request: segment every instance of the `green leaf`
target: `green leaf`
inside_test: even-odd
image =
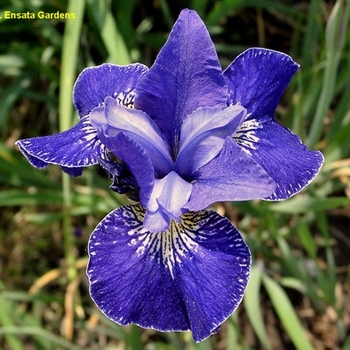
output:
[[[297,223],[297,232],[301,242],[306,250],[309,256],[315,261],[316,259],[317,248],[316,246],[314,237],[312,236],[308,225],[300,218],[298,218]]]
[[[131,61],[128,50],[122,36],[119,31],[115,20],[110,10],[107,10],[105,19],[104,24],[101,31],[101,35],[108,52],[109,56],[107,59],[107,61],[117,64],[123,65],[130,64]]]
[[[28,193],[21,190],[3,190],[0,194],[0,206],[8,207],[9,206],[26,206],[44,204],[62,204],[62,196],[59,192],[55,193],[50,193],[42,191],[35,193]]]
[[[269,296],[272,303],[276,312],[286,331],[297,350],[314,350],[311,344],[306,337],[305,332],[301,323],[286,293],[280,285],[275,281],[266,275],[263,275],[263,283]]]
[[[85,0],[73,1],[75,0],[70,0],[68,5],[67,12],[76,14],[76,19],[65,22],[65,27],[62,48],[62,56],[60,82],[59,105],[60,132],[69,129],[72,125],[73,106],[71,100],[73,85],[77,74],[76,70],[78,58],[79,38],[80,40],[82,23],[84,15]]]
[[[294,214],[303,213],[310,211],[320,212],[334,208],[346,206],[350,204],[350,198],[344,197],[339,197],[317,198],[305,196],[299,196],[288,200],[289,201],[274,203],[268,206],[270,210],[277,212]]]
[[[12,304],[7,301],[0,295],[0,305],[1,303],[0,312],[0,339],[1,337],[1,330],[5,329],[8,327],[14,327],[14,323],[12,318],[13,306]],[[8,344],[10,349],[13,350],[19,350],[23,349],[22,344],[22,342],[19,337],[14,334],[8,333],[3,333]]]
[[[260,292],[262,273],[261,268],[257,265],[252,266],[248,285],[246,291],[244,299],[244,306],[251,324],[253,328],[261,343],[266,350],[270,350],[272,349],[269,342],[264,323],[261,310],[260,301]]]

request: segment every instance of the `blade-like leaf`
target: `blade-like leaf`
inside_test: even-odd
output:
[[[272,349],[270,344],[268,338],[262,315],[260,304],[260,292],[262,273],[261,269],[258,265],[254,265],[251,269],[250,277],[246,292],[244,299],[244,303],[247,314],[251,324],[257,336],[262,344],[266,350],[270,350]]]
[[[268,294],[276,312],[287,333],[297,350],[313,350],[313,347],[307,338],[305,332],[301,323],[286,293],[280,285],[275,281],[266,275],[263,275],[262,280]]]

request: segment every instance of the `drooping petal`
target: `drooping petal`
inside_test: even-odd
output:
[[[192,188],[192,185],[181,178],[176,172],[172,171],[163,178],[155,181],[154,187],[149,201],[146,206],[147,210],[144,222],[144,228],[153,232],[158,232],[165,231],[169,226],[171,220],[179,221],[182,211],[190,196]]]
[[[92,109],[101,105],[107,96],[111,96],[120,104],[126,106],[132,106],[134,102],[134,92],[136,84],[142,76],[148,69],[147,67],[138,63],[125,66],[120,66],[112,64],[103,64],[99,66],[86,68],[82,71],[78,77],[73,90],[73,101],[80,117],[83,117],[90,113]]]
[[[269,200],[287,199],[301,190],[316,176],[323,163],[323,155],[317,151],[310,151],[302,143],[300,138],[274,121],[273,117],[275,109],[284,90],[299,67],[289,56],[282,53],[266,49],[254,48],[244,52],[227,68],[224,74],[228,81],[230,97],[229,103],[239,103],[247,109],[248,117],[234,136],[235,141],[275,180],[276,186],[275,193],[262,197]]]
[[[184,176],[190,176],[195,171],[210,161],[219,153],[223,146],[226,136],[232,136],[237,129],[242,123],[246,116],[246,110],[242,107],[238,105],[234,105],[221,110],[210,108],[201,108],[192,113],[184,122],[181,129],[179,148],[179,153],[176,160],[176,169],[178,173]]]
[[[138,142],[143,149],[147,152],[157,173],[164,175],[173,169],[174,163],[171,157],[169,148],[160,130],[153,120],[145,113],[135,109],[127,108],[121,105],[118,105],[116,101],[110,97],[106,97],[103,107],[95,108],[90,114],[91,123],[96,129],[99,136],[102,140],[115,137],[120,132],[122,132]]]
[[[87,271],[90,282],[90,293],[96,304],[107,317],[121,325],[136,324],[142,327],[165,331],[180,331],[191,330],[196,341],[201,341],[217,331],[222,322],[231,315],[242,299],[248,279],[250,267],[250,253],[239,233],[227,219],[211,211],[206,211],[185,214],[181,223],[173,222],[169,230],[161,233],[153,233],[145,230],[142,224],[144,217],[144,210],[139,205],[122,207],[112,212],[103,219],[92,234],[89,243],[89,252],[90,256]]]
[[[252,118],[258,118],[268,115],[272,118],[275,110],[283,92],[289,83],[292,77],[298,69],[299,65],[293,61],[291,57],[283,53],[271,50],[260,48],[251,48],[239,55],[224,72],[229,88],[229,104],[240,104],[247,109],[248,115]]]
[[[148,155],[142,147],[133,139],[121,132],[114,137],[110,137],[104,138],[102,134],[102,141],[109,151],[124,162],[130,172],[133,176],[139,188],[139,196],[141,204],[145,206],[148,202],[154,185],[154,169],[151,161]]]
[[[300,138],[289,130],[274,121],[266,120],[262,122],[255,120],[251,120],[243,123],[242,127],[234,137],[237,143],[247,151],[251,156],[269,175],[276,183],[276,189],[272,194],[261,197],[270,200],[279,200],[286,199],[299,192],[313,180],[318,173],[323,163],[324,159],[323,155],[318,151],[311,151],[302,143]]]
[[[80,175],[83,167],[89,166],[98,163],[98,159],[103,156],[105,148],[98,138],[95,130],[91,125],[88,117],[84,117],[73,127],[66,131],[50,136],[37,137],[19,140],[16,143],[21,151],[32,165],[39,168],[43,168],[50,164],[60,165],[64,171],[73,176]]]
[[[217,201],[236,201],[257,199],[266,197],[270,195],[274,192],[276,184],[272,178],[262,167],[243,151],[243,149],[234,142],[231,137],[227,137],[223,148],[220,154],[209,163],[197,171],[194,175],[192,194],[190,199],[186,207],[190,210],[202,210]]]
[[[185,301],[194,340],[198,342],[217,332],[220,326],[235,310],[242,300],[249,277],[251,258],[249,249],[236,229],[229,221],[213,211],[200,211],[185,215],[181,226],[188,235],[188,242],[192,240],[194,249],[188,251],[187,259],[180,259],[181,263],[174,266],[174,280],[177,281]]]
[[[71,167],[73,168],[62,166],[61,167],[62,171],[63,171],[69,175],[75,177],[82,175],[83,171],[83,168]]]
[[[222,73],[220,64],[218,60],[214,45],[204,24],[195,11],[183,10],[175,23],[167,41],[160,52],[154,64],[139,82],[136,89],[135,108],[143,110],[155,120],[167,139],[169,144],[173,144],[174,140],[179,137],[180,127],[184,118],[200,107],[225,107],[227,100],[227,85]]]

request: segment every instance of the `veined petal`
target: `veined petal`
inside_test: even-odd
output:
[[[243,240],[240,234],[227,218],[222,217],[214,211],[191,212],[184,216],[181,227],[188,236],[188,243],[192,237],[194,248],[188,252],[187,259],[180,259],[181,263],[175,266],[174,273],[174,280],[177,281],[186,305],[194,340],[198,342],[217,332],[220,326],[236,309],[242,300],[248,280],[250,271],[251,257],[249,249]]]
[[[195,171],[210,161],[219,153],[223,146],[226,136],[232,136],[237,129],[242,123],[246,116],[246,111],[242,106],[234,105],[219,111],[213,108],[200,108],[191,114],[183,123],[181,130],[179,149],[179,153],[176,160],[176,168],[179,174],[186,176],[190,176]]]
[[[160,130],[153,120],[144,112],[118,105],[116,101],[110,97],[105,98],[104,107],[95,108],[90,114],[91,123],[96,129],[101,139],[114,138],[120,132],[122,132],[138,142],[141,147],[147,152],[157,173],[162,175],[166,174],[173,169],[174,163],[171,157],[168,146]]]
[[[167,230],[171,220],[179,221],[184,208],[190,196],[192,188],[192,185],[181,178],[176,172],[172,171],[168,175],[161,179],[155,181],[153,190],[149,201],[146,206],[147,210],[144,222],[144,227],[153,232],[159,232]]]
[[[220,154],[209,163],[200,169],[193,175],[194,179],[192,185],[193,187],[191,197],[186,207],[190,210],[201,210],[207,207],[211,204],[217,201],[234,201],[258,199],[266,197],[270,195],[274,192],[276,185],[272,177],[253,159],[239,146],[233,141],[231,137],[227,137],[223,148]]]
[[[31,165],[37,168],[42,169],[48,166],[50,164],[49,163],[42,160],[37,157],[32,155],[28,152],[27,153],[26,147],[30,148],[29,149],[33,148],[37,149],[38,147],[37,148],[38,143],[42,142],[42,137],[36,137],[32,138],[19,140],[15,143],[19,148],[19,149],[22,153],[27,159]],[[45,139],[44,142],[46,142]]]
[[[85,115],[89,114],[92,109],[103,104],[106,96],[112,96],[117,102],[117,103],[128,107],[132,106],[134,102],[134,92],[136,84],[142,76],[148,69],[147,67],[138,63],[125,66],[120,66],[112,64],[103,64],[99,66],[86,68],[82,71],[78,77],[73,90],[73,101],[80,117],[84,117]]]
[[[175,23],[167,41],[160,52],[154,64],[139,82],[136,89],[135,108],[143,110],[155,120],[167,139],[169,144],[173,144],[179,136],[181,123],[187,116],[200,107],[225,107],[227,100],[227,85],[222,73],[220,64],[218,60],[214,45],[204,24],[195,11],[183,10]]]
[[[318,173],[323,163],[323,155],[317,151],[310,151],[302,143],[300,138],[273,120],[274,111],[284,90],[299,67],[289,56],[282,53],[270,50],[256,48],[245,51],[228,67],[224,74],[228,81],[230,97],[229,103],[240,103],[248,110],[248,117],[238,130],[234,136],[235,141],[273,178],[277,186],[273,193],[262,198],[270,200],[286,199],[302,190]]]
[[[318,173],[324,161],[323,155],[318,151],[311,151],[302,143],[300,138],[296,135],[276,122],[267,120],[263,122],[259,122],[255,120],[251,120],[242,124],[242,128],[234,137],[235,141],[262,167],[276,183],[276,189],[272,194],[262,197],[268,200],[279,200],[286,199],[299,192],[313,180]]]
[[[218,328],[231,314],[241,302],[247,284],[250,267],[250,252],[239,233],[227,219],[211,211],[184,214],[181,223],[172,222],[171,227],[166,232],[156,233],[149,232],[143,227],[144,211],[140,205],[119,208],[105,217],[92,233],[89,243],[89,252],[90,256],[87,271],[90,282],[90,292],[93,299],[102,312],[110,319],[122,325],[127,325],[133,323],[146,328],[151,328],[162,331],[180,331],[191,330],[196,341],[200,341],[217,332]]]
[[[62,169],[71,175],[80,175],[83,167],[89,166],[98,163],[98,159],[103,156],[105,149],[98,138],[95,130],[90,123],[88,115],[80,120],[78,124],[66,131],[50,136],[37,137],[19,140],[16,143],[21,151],[32,165],[39,168],[43,168],[50,164],[60,165]]]
[[[229,86],[229,104],[240,104],[247,109],[248,115],[252,118],[256,118],[268,115],[272,117],[283,92],[289,83],[292,77],[298,69],[299,65],[293,61],[291,57],[283,53],[271,50],[260,48],[251,48],[239,55],[223,73],[226,78]]]

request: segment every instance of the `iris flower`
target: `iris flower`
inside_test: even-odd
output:
[[[251,254],[238,231],[226,218],[207,208],[216,201],[237,201],[257,199],[284,200],[301,191],[316,176],[324,160],[321,152],[308,150],[298,137],[275,121],[274,112],[282,94],[298,67],[290,57],[280,52],[259,48],[248,49],[236,58],[228,68],[222,71],[215,49],[205,26],[195,11],[183,10],[151,69],[139,63],[125,66],[107,64],[85,69],[78,78],[74,88],[73,100],[80,118],[79,123],[69,130],[56,135],[20,140],[16,143],[32,165],[42,169],[49,164],[59,164],[64,171],[73,176],[80,175],[84,167],[98,163],[107,170],[112,181],[111,189],[125,194],[136,203],[115,209],[100,222],[92,234],[89,243],[89,260],[87,272],[90,282],[90,294],[97,306],[107,317],[121,325],[136,324],[142,327],[165,331],[192,331],[195,341],[200,341],[215,333],[241,302],[249,277]]]

